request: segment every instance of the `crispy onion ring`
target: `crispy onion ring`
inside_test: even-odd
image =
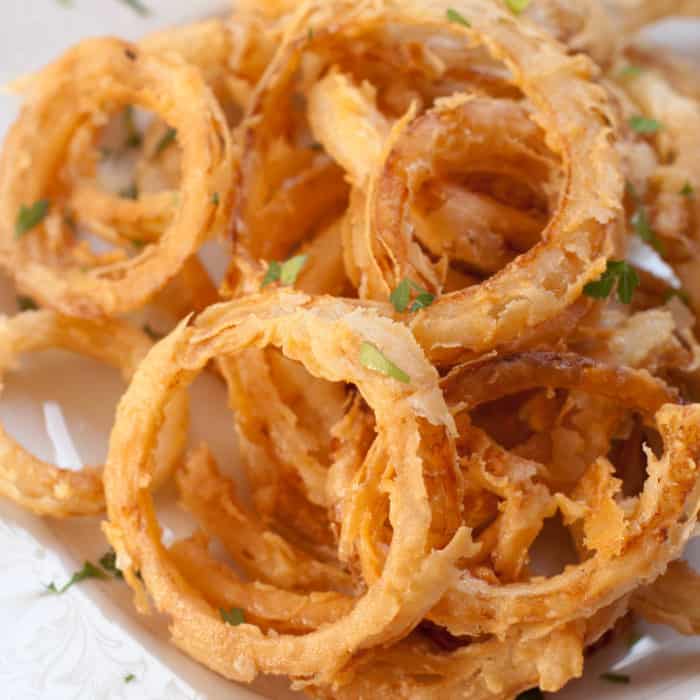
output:
[[[492,3],[476,3],[469,8],[471,28],[455,24],[451,28],[474,42],[483,42],[494,57],[504,61],[514,74],[516,83],[535,106],[533,117],[546,132],[549,146],[562,159],[563,183],[559,208],[550,220],[541,243],[482,285],[441,297],[412,322],[413,331],[432,359],[445,360],[468,349],[479,352],[509,341],[524,331],[554,317],[580,296],[584,284],[600,274],[605,256],[610,254],[620,210],[622,187],[616,156],[611,145],[612,131],[606,120],[611,118],[603,92],[595,85],[582,79],[591,76],[592,67],[580,58],[566,57],[551,40]],[[450,2],[431,2],[427,8],[409,6],[403,11],[414,14],[414,21],[438,24],[449,8]],[[376,217],[381,207],[401,207],[403,199],[386,199],[379,181],[370,209]],[[385,292],[391,289],[395,279],[385,279]],[[591,197],[597,204],[590,208]]]
[[[130,380],[139,363],[153,344],[143,332],[117,320],[94,322],[67,318],[50,311],[35,311],[0,320],[0,369],[3,373],[13,366],[21,354],[54,348],[60,348],[94,358],[119,369],[126,380]],[[102,512],[105,507],[101,467],[88,467],[80,471],[62,469],[42,461],[25,450],[0,425],[0,493],[37,514],[58,517],[89,515]],[[185,393],[177,392],[167,406],[163,437],[154,448],[153,484],[155,489],[167,479],[174,469],[185,446],[188,423],[188,411]]]
[[[235,156],[229,131],[217,102],[196,70],[174,55],[155,55],[131,44],[111,39],[85,40],[29,82],[29,100],[7,139],[0,168],[0,219],[3,223],[0,244],[0,264],[12,275],[18,287],[43,304],[72,316],[91,317],[117,314],[138,307],[174,277],[190,255],[227,219],[231,198],[230,172]],[[133,259],[113,258],[112,263],[83,272],[76,251],[80,250],[55,207],[46,221],[16,241],[13,227],[20,207],[60,193],[54,184],[68,141],[87,119],[100,119],[101,111],[116,104],[135,104],[154,111],[177,130],[182,153],[182,181],[178,207],[172,223],[155,244],[149,245]],[[43,134],[41,141],[35,138],[37,131]]]
[[[456,370],[446,381],[445,390],[449,402],[459,402],[461,396],[469,396],[475,378],[486,381],[499,375],[499,365],[505,367],[502,385],[491,379],[489,398],[537,386],[537,373],[549,364],[549,376],[544,385],[556,389],[561,382],[565,387],[590,388],[597,393],[610,396],[609,388],[614,387],[613,395],[649,419],[653,415],[666,451],[659,460],[647,450],[648,478],[633,508],[621,513],[624,523],[623,540],[616,545],[617,555],[611,556],[601,548],[587,560],[551,578],[538,582],[492,586],[466,574],[433,612],[435,621],[447,625],[453,634],[504,633],[510,625],[561,622],[574,619],[584,611],[590,614],[629,592],[641,581],[652,581],[661,574],[668,563],[678,557],[691,533],[700,502],[695,484],[700,442],[700,406],[659,405],[673,399],[675,394],[644,372],[591,366],[587,361],[533,355],[509,360],[487,361]],[[613,499],[609,506],[620,510]]]
[[[309,48],[321,51],[330,39],[357,42],[363,31],[369,32],[382,21],[411,29],[417,27],[464,38],[468,46],[482,45],[493,58],[504,63],[514,76],[513,81],[533,104],[533,118],[547,134],[547,145],[562,161],[563,178],[559,205],[543,235],[543,241],[483,284],[443,296],[411,322],[415,334],[433,360],[448,361],[467,351],[480,352],[505,343],[559,315],[580,296],[584,285],[602,273],[606,258],[613,251],[620,219],[623,187],[617,155],[612,145],[614,117],[602,89],[590,81],[596,70],[583,56],[568,57],[555,42],[496,3],[476,0],[468,8],[470,27],[444,21],[453,3],[442,0],[428,3],[408,2],[381,2],[358,16],[343,3],[335,3],[331,21],[323,13],[329,9],[311,7],[306,14],[299,10],[301,30],[296,36],[290,28],[288,46],[280,50],[261,82],[251,110],[251,125],[246,131],[245,142],[250,155],[243,156],[240,208],[250,193],[257,190],[249,172],[264,147],[265,129],[277,124],[280,100],[286,95],[303,52]],[[382,176],[370,187],[368,205],[354,195],[360,218],[365,214],[364,252],[356,254],[355,263],[371,281],[360,285],[373,298],[386,299],[405,270],[394,270],[394,257],[411,246],[405,230],[376,231],[375,218],[381,211],[397,211],[396,222],[405,220],[399,212],[406,201],[389,186],[384,191]],[[400,244],[389,254],[375,235]],[[306,29],[312,23],[316,31],[309,43]]]
[[[308,688],[312,696],[329,700],[451,700],[456,697],[472,700],[511,700],[520,693],[537,686],[554,693],[572,678],[582,674],[584,646],[594,643],[628,611],[628,601],[625,597],[586,620],[580,620],[545,634],[535,631],[521,636],[515,635],[505,639],[471,640],[469,644],[449,653],[439,651],[416,633],[387,650],[374,650],[358,660],[339,681],[338,686],[331,689]]]
[[[454,426],[437,387],[437,375],[411,337],[408,330],[357,305],[329,298],[313,299],[300,293],[279,292],[212,307],[191,329],[182,324],[145,358],[119,408],[105,474],[109,520],[104,529],[117,554],[118,563],[131,587],[140,592],[142,587],[134,572],[137,568],[158,609],[169,615],[174,642],[187,653],[228,678],[250,681],[260,672],[283,673],[298,678],[328,679],[354,652],[364,647],[399,637],[414,626],[455,576],[455,561],[475,549],[466,530],[460,529],[451,540],[448,532],[444,549],[430,549],[431,509],[424,480],[427,473],[435,480],[440,473],[455,486],[454,451],[421,451],[422,425],[431,425],[430,438],[435,441],[439,430],[445,447],[449,447]],[[187,385],[212,357],[239,352],[252,344],[262,348],[269,344],[280,347],[287,356],[302,362],[313,373],[331,381],[353,382],[376,413],[379,433],[386,435],[395,471],[390,517],[395,533],[381,578],[359,598],[350,614],[305,636],[266,635],[253,625],[227,626],[205,600],[181,577],[162,546],[150,495],[142,486],[150,471],[147,455],[162,423],[162,412],[172,390]],[[410,375],[412,384],[406,385],[367,369],[358,361],[361,342],[372,342],[390,352]]]

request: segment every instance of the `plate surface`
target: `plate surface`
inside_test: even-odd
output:
[[[168,700],[273,698],[277,700],[296,698],[282,682],[266,678],[249,689],[224,681],[186,658],[167,642],[165,623],[156,616],[141,618],[134,612],[127,587],[117,581],[87,582],[58,597],[41,594],[50,581],[63,582],[86,560],[96,561],[106,549],[97,518],[63,523],[38,519],[0,500],[0,696],[12,700]],[[70,468],[103,461],[112,415],[123,385],[116,372],[66,353],[50,352],[32,356],[7,378],[0,407],[0,419],[17,439],[39,456]],[[22,0],[0,2],[0,84],[39,67],[81,38],[108,33],[134,39],[150,30],[223,11],[231,4],[225,0],[145,0],[152,14],[142,18],[122,0]],[[663,628],[644,626],[644,637],[630,653],[621,643],[591,657],[584,677],[556,696],[557,700],[588,700],[594,696],[603,700],[700,700],[700,679],[696,673],[700,654],[700,641],[680,638]],[[231,426],[221,385],[205,376],[193,388],[192,442],[207,440],[222,463],[235,465],[235,446],[231,441]],[[674,44],[700,56],[700,23],[672,24],[656,29],[653,39]],[[17,111],[18,102],[3,94],[0,98],[0,133],[4,133]],[[166,498],[162,510],[167,534],[188,527]],[[0,278],[0,311],[15,313],[15,295],[7,281]],[[611,685],[599,679],[599,674],[612,668],[632,676],[631,686]],[[692,545],[688,556],[700,565],[700,546]]]

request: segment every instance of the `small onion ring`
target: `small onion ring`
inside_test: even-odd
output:
[[[236,157],[230,133],[216,100],[196,70],[174,54],[154,55],[135,45],[112,39],[96,39],[82,42],[26,84],[29,96],[20,118],[11,129],[0,165],[0,219],[3,223],[0,239],[0,263],[13,277],[18,287],[43,305],[74,316],[95,317],[117,314],[139,307],[175,276],[190,255],[227,219],[232,197],[231,171]],[[135,258],[85,272],[74,262],[69,266],[56,260],[56,254],[46,236],[46,222],[16,241],[14,227],[21,205],[30,205],[48,195],[68,142],[85,121],[116,103],[138,105],[157,113],[178,132],[178,142],[182,150],[182,181],[178,210],[171,225],[154,245],[149,245]],[[66,226],[59,221],[64,238]]]
[[[110,320],[96,322],[63,317],[50,310],[24,312],[14,317],[0,319],[0,373],[13,366],[20,354],[55,348],[60,348],[99,360],[119,369],[126,380],[130,380],[138,365],[153,344],[146,334],[122,321]],[[80,471],[62,469],[42,461],[25,450],[0,426],[0,493],[37,514],[58,517],[69,517],[101,513],[105,507],[101,468],[88,467]],[[175,467],[185,446],[188,423],[187,396],[182,392],[177,392],[168,406],[164,432],[154,454],[153,487],[157,488],[167,479]]]

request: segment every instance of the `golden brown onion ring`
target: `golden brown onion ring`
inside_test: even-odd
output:
[[[423,26],[465,37],[465,41],[483,44],[495,59],[502,60],[514,74],[514,80],[533,104],[533,118],[547,134],[547,144],[562,161],[563,181],[559,205],[543,235],[543,241],[484,284],[441,297],[412,322],[414,333],[433,359],[446,361],[468,350],[480,352],[513,340],[519,334],[558,315],[581,295],[584,284],[600,275],[606,258],[612,251],[620,216],[623,186],[617,155],[612,145],[614,117],[602,89],[591,81],[596,69],[585,58],[565,55],[558,44],[496,3],[472,2],[468,9],[470,28],[455,22],[446,27],[443,20],[452,3],[440,0],[429,3],[404,2],[395,8],[391,2],[384,5],[394,10],[397,23]],[[372,275],[379,269],[382,276],[373,287],[382,289],[381,299],[387,297],[400,273],[392,273],[392,260],[385,259],[385,249],[381,248],[381,263],[367,268]],[[375,216],[387,203],[380,179],[369,209]],[[403,198],[390,199],[393,207],[404,205]]]
[[[118,564],[144,607],[143,588],[134,571],[139,570],[157,608],[171,617],[171,630],[175,644],[195,658],[228,678],[250,681],[260,672],[281,673],[297,678],[328,679],[356,650],[401,637],[417,623],[456,576],[455,562],[475,549],[467,532],[461,528],[442,550],[428,548],[432,528],[431,508],[424,478],[429,474],[436,480],[440,474],[457,489],[454,455],[450,448],[454,426],[439,391],[436,374],[406,328],[356,304],[331,298],[312,298],[300,293],[281,291],[211,307],[191,328],[183,324],[154,348],[141,365],[120,406],[111,439],[105,478],[109,517],[104,529],[117,554]],[[354,382],[376,415],[378,432],[385,436],[394,468],[390,518],[394,533],[381,578],[358,599],[351,613],[305,636],[265,635],[254,625],[227,626],[212,607],[182,578],[161,544],[151,497],[142,485],[150,470],[148,455],[162,423],[162,412],[172,390],[188,385],[212,357],[237,353],[250,346],[264,347],[269,344],[281,348],[287,357],[302,362],[310,372],[327,380]],[[383,349],[411,376],[408,385],[366,368],[358,361],[361,343],[370,342]],[[421,450],[423,424],[441,431],[441,441],[447,449]]]
[[[23,353],[59,348],[97,359],[119,369],[126,380],[130,380],[139,363],[153,344],[143,332],[123,322],[114,320],[95,322],[72,319],[45,310],[24,313],[14,317],[0,319],[0,372],[8,372]],[[0,493],[37,514],[63,518],[100,513],[105,508],[101,467],[87,467],[80,471],[62,469],[47,463],[32,455],[21,446],[0,425]],[[160,486],[173,471],[185,446],[188,423],[187,396],[178,391],[167,406],[164,433],[154,452],[153,488]]]
[[[674,393],[643,372],[613,368],[582,368],[565,363],[552,363],[550,378],[545,380],[545,386],[558,388],[559,381],[570,389],[576,376],[582,389],[587,382],[603,395],[608,395],[608,386],[615,387],[617,396],[631,408],[647,415],[655,411],[654,421],[664,442],[665,452],[659,460],[648,452],[648,477],[641,495],[620,514],[624,525],[619,555],[611,557],[600,550],[578,566],[570,567],[561,574],[541,581],[493,587],[466,575],[430,615],[433,620],[448,627],[453,634],[503,633],[513,624],[550,624],[572,620],[584,610],[590,614],[629,592],[641,581],[653,581],[671,560],[679,556],[691,530],[700,502],[694,488],[700,444],[700,407],[665,405],[659,408],[659,404],[674,398]],[[505,362],[504,385],[492,380],[490,393],[495,396],[532,385],[527,375],[538,372],[539,359],[525,358],[524,362]],[[488,361],[470,371],[469,364],[462,369],[464,382],[455,381],[460,371],[447,380],[446,395],[454,401],[463,393],[470,404],[469,389],[474,386],[472,377],[486,378],[502,361],[493,360],[490,368]],[[585,494],[574,492],[574,501]],[[609,504],[613,510],[620,507],[613,501]],[[571,597],[571,590],[577,590],[576,597]],[[596,478],[592,470],[588,478]]]
[[[27,83],[28,99],[20,117],[10,131],[0,165],[0,219],[3,223],[0,244],[0,263],[12,275],[18,287],[46,306],[75,316],[94,317],[119,313],[138,307],[175,276],[190,255],[227,220],[232,193],[230,173],[235,156],[229,131],[217,102],[196,70],[173,54],[161,57],[128,43],[111,39],[84,41]],[[154,245],[149,245],[131,261],[117,255],[112,264],[85,271],[73,251],[79,251],[74,234],[60,218],[60,201],[55,201],[46,220],[17,240],[14,229],[19,209],[43,198],[60,199],[61,193],[56,180],[60,163],[70,139],[86,120],[101,118],[102,111],[116,104],[134,104],[155,112],[177,131],[182,154],[182,181],[178,208],[171,225]],[[34,138],[39,131],[43,139]]]
[[[584,647],[594,643],[628,611],[628,601],[625,597],[586,620],[582,619],[549,632],[534,631],[517,633],[505,639],[472,640],[462,647],[447,653],[428,642],[424,636],[416,633],[388,649],[376,649],[361,657],[338,679],[337,686],[329,689],[308,688],[312,696],[329,700],[452,700],[457,697],[467,700],[513,700],[519,693],[538,686],[548,691],[556,692],[573,677],[579,677],[582,672]]]

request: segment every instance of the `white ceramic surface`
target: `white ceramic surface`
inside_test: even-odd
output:
[[[248,690],[226,682],[186,658],[168,643],[163,619],[140,617],[133,610],[127,588],[119,581],[85,582],[59,597],[41,594],[49,581],[63,582],[87,559],[96,561],[107,547],[99,531],[99,518],[67,522],[44,521],[0,500],[0,695],[8,700],[168,700],[273,698],[279,700],[296,697],[279,681],[265,679]],[[0,403],[0,418],[17,438],[38,455],[70,468],[103,460],[114,407],[123,385],[115,372],[65,353],[49,352],[32,357],[8,377]],[[79,38],[109,33],[133,39],[150,30],[222,11],[230,4],[224,0],[145,0],[152,13],[144,19],[121,0],[75,0],[67,7],[59,0],[3,0],[0,4],[0,84],[46,63]],[[700,700],[700,641],[679,638],[665,629],[644,627],[645,637],[626,658],[624,648],[610,648],[591,658],[585,677],[555,697],[559,700],[585,700],[594,696],[603,700]],[[193,388],[193,441],[207,440],[221,460],[230,464],[236,458],[221,385],[206,376]],[[654,33],[656,38],[678,44],[700,56],[700,24],[669,24]],[[16,100],[3,94],[0,98],[0,133],[4,132],[17,110]],[[601,682],[599,674],[613,667],[633,677],[630,687]],[[0,311],[15,312],[15,295],[8,283],[0,278]],[[187,527],[166,498],[162,509],[164,522],[175,532]],[[135,679],[128,684],[124,679],[131,673]]]

